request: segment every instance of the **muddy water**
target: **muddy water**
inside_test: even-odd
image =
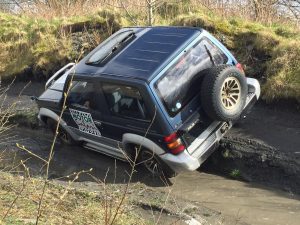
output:
[[[192,202],[196,202],[215,211],[219,211],[224,218],[223,224],[237,224],[288,225],[298,225],[300,220],[300,205],[299,196],[267,187],[225,178],[217,175],[196,171],[182,174],[171,180],[172,191],[173,195],[186,200],[188,205]],[[107,171],[110,170],[107,181],[109,183],[126,183],[126,173],[130,168],[127,163],[117,161],[111,158],[95,152],[88,151],[79,147],[65,147],[59,144],[56,147],[50,174],[52,178],[62,177],[79,170],[93,168],[93,175],[99,178],[103,179]],[[38,130],[34,131],[25,129],[14,129],[13,134],[20,143],[30,147],[30,150],[42,157],[46,159],[51,141],[51,136],[47,130]],[[162,182],[148,175],[143,169],[132,179],[132,183],[142,182],[156,190],[167,190]],[[33,173],[40,174],[42,164],[36,160],[30,159],[26,162]],[[93,181],[84,176],[78,181],[83,184],[88,181]],[[18,157],[25,159],[30,158],[27,154],[23,152]],[[13,146],[15,141],[11,141],[10,145]]]
[[[232,224],[293,225],[300,224],[300,197],[289,192],[285,192],[265,186],[230,179],[219,176],[209,170],[210,174],[197,171],[182,174],[171,180],[173,195],[186,199],[187,203],[192,202],[197,202],[213,210],[218,211],[225,217],[222,224],[234,225]],[[229,136],[253,139],[275,148],[282,152],[286,152],[292,155],[295,160],[300,161],[300,113],[292,111],[266,107],[258,103],[246,120],[230,131]],[[58,144],[55,149],[55,153],[49,177],[54,178],[62,177],[83,169],[94,168],[93,173],[97,178],[104,178],[109,169],[107,183],[126,183],[126,171],[131,170],[127,164],[94,152],[88,151],[79,147],[66,147]],[[51,135],[45,130],[32,130],[21,128],[12,130],[10,134],[11,140],[3,142],[1,147],[8,149],[6,155],[11,156],[11,160],[26,159],[27,164],[35,175],[42,174],[41,168],[44,164],[25,153],[21,153],[14,147],[16,142],[24,145],[36,154],[44,158],[48,156],[49,148],[51,141]],[[166,190],[160,180],[151,177],[142,170],[133,178],[132,182],[142,182],[156,190]],[[26,89],[20,99],[22,109],[34,105],[27,96],[39,94],[44,86],[35,84],[30,88]],[[15,100],[24,86],[19,84],[11,90],[8,97]],[[78,181],[84,185],[88,181],[93,181],[84,176]],[[4,165],[9,165],[8,160]],[[18,157],[14,156],[17,151]],[[279,178],[286,179],[286,177]]]
[[[191,173],[181,174],[174,179],[173,194],[179,197],[192,201],[196,201],[214,210],[220,211],[225,218],[230,219],[233,224],[243,224],[284,225],[298,225],[300,221],[300,204],[299,197],[289,193],[249,183],[223,178],[223,177],[211,174],[201,173],[196,171]]]

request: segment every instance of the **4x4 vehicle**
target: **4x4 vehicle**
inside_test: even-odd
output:
[[[257,80],[245,77],[242,67],[230,52],[217,40],[205,30],[198,28],[176,27],[131,27],[121,29],[101,44],[77,64],[68,64],[49,79],[46,85],[46,90],[37,100],[39,107],[39,119],[54,129],[59,120],[59,136],[62,142],[69,144],[78,143],[89,149],[97,151],[124,160],[130,158],[139,160],[151,173],[170,177],[181,171],[188,170],[196,170],[217,147],[220,140],[236,120],[244,116],[260,96],[260,86]],[[66,108],[60,121],[59,117],[64,101],[64,93],[67,93],[66,102]]]

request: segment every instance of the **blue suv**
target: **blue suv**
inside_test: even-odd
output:
[[[118,31],[102,43],[77,64],[71,63],[62,68],[47,81],[45,92],[36,100],[39,107],[39,119],[54,130],[59,120],[59,137],[62,143],[69,144],[79,144],[89,149],[123,160],[137,161],[145,166],[149,172],[155,175],[170,177],[175,175],[179,172],[196,170],[218,146],[219,141],[238,119],[244,116],[258,99],[260,95],[260,86],[257,80],[252,78],[246,78],[242,67],[234,57],[219,41],[206,31],[200,28],[176,27],[128,27]],[[64,96],[66,96],[66,105],[61,119],[58,119],[63,107]]]

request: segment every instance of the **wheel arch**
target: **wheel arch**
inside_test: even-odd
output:
[[[52,120],[57,122],[59,121],[61,127],[63,127],[74,140],[78,141],[79,139],[78,135],[75,134],[67,125],[67,123],[54,112],[52,110],[45,108],[40,108],[39,112],[38,117],[40,120],[41,121],[47,125],[47,121],[48,119],[52,119]]]
[[[124,135],[123,133],[122,142],[123,150],[124,150],[126,154],[128,154],[132,156],[132,147],[135,146],[141,146],[142,148],[146,148],[154,152],[158,156],[165,153],[165,151],[159,146],[151,140],[146,137],[135,134],[129,133],[125,133]]]
[[[49,118],[57,122],[60,121],[60,125],[64,127],[68,126],[67,125],[65,121],[61,118],[60,120],[59,117],[56,113],[51,110],[44,108],[40,108],[38,116],[41,121],[45,123],[46,123],[48,118]]]

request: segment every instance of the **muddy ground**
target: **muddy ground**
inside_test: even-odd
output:
[[[199,221],[203,218],[211,224],[297,224],[300,220],[300,203],[299,198],[300,186],[300,113],[296,109],[268,106],[263,103],[258,103],[246,119],[238,124],[229,132],[219,148],[198,171],[181,174],[167,183],[150,176],[142,168],[133,176],[132,184],[144,184],[151,192],[146,201],[150,201],[154,199],[161,199],[157,193],[165,193],[172,189],[172,196],[181,202],[181,207],[185,208],[189,215],[195,216]],[[126,172],[130,171],[129,165],[95,152],[88,151],[79,147],[65,147],[58,143],[56,149],[50,176],[56,180],[79,170],[93,168],[93,175],[100,179],[106,178],[107,183],[123,185],[128,177]],[[6,141],[7,154],[18,153],[18,157],[26,159],[32,173],[36,175],[42,174],[42,163],[36,160],[14,147],[16,142],[29,146],[32,151],[42,157],[47,157],[52,138],[48,130],[34,126],[35,129],[30,129],[25,122],[23,125],[10,131],[10,141]],[[18,111],[36,110],[34,103],[30,101],[29,96],[39,94],[43,89],[42,84],[31,84],[18,99],[20,102]],[[78,187],[94,190],[98,188],[90,176],[83,175],[77,183]],[[8,92],[8,101],[14,101],[24,84],[18,84]],[[143,202],[141,209],[143,215],[143,211],[148,209]]]

